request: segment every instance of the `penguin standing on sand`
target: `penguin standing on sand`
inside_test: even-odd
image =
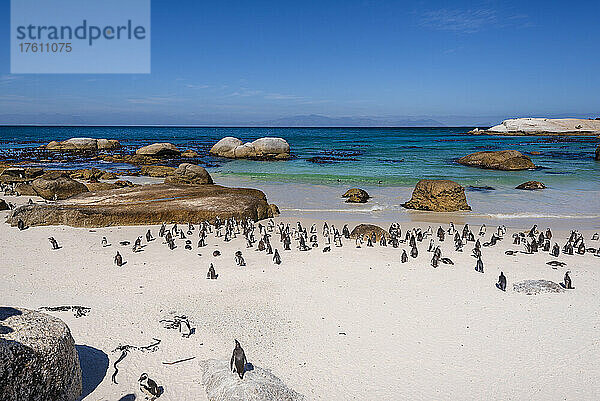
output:
[[[480,257],[479,257],[476,264],[475,271],[482,273],[484,273],[484,270],[483,263]]]
[[[273,257],[273,262],[278,265],[281,264],[281,258],[279,253],[277,249],[275,249]]]
[[[160,396],[160,390],[157,384],[154,380],[150,379],[146,373],[143,373],[138,380],[140,385],[140,391],[144,394],[146,399],[154,400]]]
[[[408,257],[406,251],[407,250],[403,250],[401,257],[401,263],[406,263],[408,261]]]
[[[234,348],[230,363],[230,369],[233,373],[237,373],[242,380],[245,370],[245,366],[247,362],[245,354],[238,340],[235,340],[235,348]]]
[[[150,229],[148,229],[146,233],[146,241],[149,242],[155,239],[152,236]]]
[[[60,248],[57,242],[54,237],[49,237],[48,239],[52,246],[52,249],[55,250],[59,249]]]
[[[564,280],[564,288],[569,289],[573,289],[572,284],[572,283],[571,279],[569,275],[570,271],[568,271],[565,273]]]
[[[121,254],[117,251],[116,255],[114,259],[114,263],[119,267],[120,267],[124,264],[123,261]]]
[[[215,271],[213,264],[211,263],[207,273],[207,279],[217,279],[217,275],[218,276]]]
[[[503,291],[507,291],[506,290],[507,281],[505,276],[502,271],[499,276],[498,283],[497,281],[496,287],[501,290]]]

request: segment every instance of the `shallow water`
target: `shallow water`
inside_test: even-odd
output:
[[[278,204],[282,210],[321,214],[363,213],[370,216],[385,216],[386,220],[410,218],[414,212],[407,211],[399,205],[409,199],[414,183],[423,178],[443,178],[455,180],[467,188],[467,198],[474,211],[467,215],[508,220],[541,219],[586,219],[592,227],[600,223],[600,163],[591,158],[600,139],[592,137],[501,137],[463,134],[471,128],[223,128],[127,127],[0,127],[0,152],[27,147],[35,147],[46,142],[76,137],[118,138],[129,152],[151,142],[169,141],[184,149],[195,149],[201,156],[197,162],[204,163],[217,182],[252,186],[265,190],[270,200]],[[217,158],[208,155],[208,149],[224,136],[235,136],[247,142],[263,136],[283,137],[290,143],[293,158],[288,161],[266,162]],[[516,149],[530,156],[539,169],[514,172],[486,170],[462,166],[455,162],[458,157],[477,151]],[[374,197],[365,205],[350,205],[343,203],[339,196],[350,186],[361,186]],[[85,163],[40,163],[47,168],[81,168],[93,166],[108,169],[131,169],[130,165],[101,162]],[[528,180],[543,181],[548,188],[542,191],[520,191],[513,188]],[[312,157],[332,158],[334,163],[320,164],[309,162]],[[491,190],[474,190],[468,186],[495,188]]]

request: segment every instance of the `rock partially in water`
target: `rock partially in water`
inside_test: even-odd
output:
[[[196,151],[189,149],[187,150],[185,150],[181,155],[181,157],[186,158],[195,158],[199,156],[199,155]]]
[[[364,190],[357,188],[352,188],[345,192],[342,196],[342,198],[347,198],[346,202],[349,203],[366,203],[370,197],[370,195]]]
[[[381,240],[382,236],[385,236],[389,240],[390,236],[389,232],[382,228],[378,226],[370,224],[360,224],[353,228],[350,234],[351,238],[355,239],[362,235],[365,239],[367,236],[371,237],[373,233],[376,235],[377,241]]]
[[[170,143],[155,143],[143,147],[136,150],[136,155],[147,156],[161,158],[179,157],[181,154],[180,150],[174,145]]]
[[[514,284],[512,289],[516,292],[523,293],[527,295],[536,295],[542,293],[561,293],[565,291],[560,285],[554,282],[546,280],[526,280]]]
[[[234,217],[238,220],[249,218],[255,221],[273,216],[264,193],[254,189],[230,188],[209,184],[202,185],[172,184],[166,183],[116,189],[97,192],[86,192],[57,203],[26,205],[14,210],[8,219],[8,223],[15,226],[20,218],[28,226],[47,225],[67,225],[77,227],[93,227],[159,224],[163,222],[184,224],[189,222],[197,224],[207,220],[213,222],[217,216],[223,219]]]
[[[566,118],[562,119],[536,118],[517,118],[505,120],[500,124],[483,131],[480,133],[492,134],[527,135],[600,135],[600,120]]]
[[[402,205],[404,208],[419,210],[441,212],[451,212],[465,210],[471,210],[471,207],[468,205],[465,193],[464,188],[454,181],[448,180],[432,180],[424,179],[417,183],[413,192],[410,200]]]
[[[484,192],[491,191],[495,190],[495,188],[490,186],[468,186],[466,189],[470,191],[480,192]]]
[[[207,184],[212,184],[213,182],[212,178],[205,168],[200,166],[188,163],[181,163],[178,167],[172,174],[166,178],[165,182],[176,183],[194,184],[198,185]]]
[[[64,141],[53,141],[42,147],[49,151],[65,152],[82,151],[114,150],[121,147],[119,141],[112,139],[79,138],[71,138]]]
[[[69,329],[65,323],[58,319],[43,313],[20,308],[0,307],[0,400],[63,401],[76,401],[82,394],[82,375],[77,351]]]
[[[290,156],[290,148],[288,143],[284,139],[269,137],[260,138],[252,142],[244,143],[237,138],[229,137],[225,137],[215,144],[210,150],[210,154],[223,157],[230,158],[256,159],[261,160],[275,160],[288,159]]]
[[[63,200],[84,192],[88,192],[87,188],[84,184],[73,179],[63,172],[55,171],[48,171],[41,176],[35,179],[32,183],[32,187],[36,194],[45,199],[50,200]]]
[[[301,401],[306,400],[304,396],[286,386],[284,382],[273,374],[268,370],[255,366],[250,370],[246,372],[243,379],[240,379],[236,373],[232,373],[229,368],[229,361],[222,361],[211,359],[204,360],[199,363],[202,374],[202,384],[205,388],[208,400],[211,401]]]
[[[542,182],[536,181],[528,181],[517,186],[516,189],[523,190],[536,190],[545,189],[546,187]]]
[[[490,169],[510,171],[518,170],[531,169],[535,168],[535,166],[529,157],[524,155],[520,152],[515,150],[505,150],[501,151],[482,151],[473,153],[458,159],[458,163],[468,166],[477,167],[485,169]]]

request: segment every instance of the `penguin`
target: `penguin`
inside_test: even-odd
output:
[[[592,237],[591,238],[592,241],[598,241],[600,239],[600,235],[598,233],[594,233]]]
[[[484,269],[482,260],[480,259],[482,258],[478,258],[475,269],[475,271],[482,273],[484,273]]]
[[[106,237],[103,237],[101,243],[103,247],[107,247],[111,245],[110,244],[109,245]]]
[[[411,257],[413,258],[417,258],[418,256],[418,250],[416,246],[411,249]]]
[[[402,263],[406,263],[408,260],[408,258],[406,250],[403,250],[401,257],[401,261]]]
[[[438,257],[435,255],[434,255],[431,261],[431,264],[433,268],[437,268],[439,265],[439,257]]]
[[[136,240],[133,247],[133,252],[137,252],[141,250],[141,242],[142,238],[140,235]]]
[[[277,249],[275,249],[273,257],[273,262],[277,265],[281,264],[281,258],[279,253]]]
[[[20,231],[25,230],[26,228],[26,227],[22,219],[19,219],[17,223],[17,226]]]
[[[447,258],[440,258],[441,262],[445,264],[454,265],[454,263],[451,259]]]
[[[569,275],[570,271],[568,271],[565,273],[564,280],[564,288],[569,289],[573,289],[572,284],[572,283],[571,279]]]
[[[121,254],[117,251],[117,252],[114,259],[114,263],[119,267],[120,267],[124,264],[123,261]]]
[[[140,377],[138,381],[140,386],[140,391],[144,394],[146,399],[152,401],[160,396],[160,390],[157,384],[154,380],[150,379],[146,373],[143,373]]]
[[[218,276],[215,271],[213,264],[211,263],[207,273],[207,279],[217,279]]]
[[[245,371],[245,367],[247,360],[244,351],[241,346],[237,339],[235,341],[235,345],[230,362],[230,369],[233,373],[237,373],[242,380]]]
[[[146,233],[146,241],[149,242],[154,240],[154,238],[152,236],[150,229],[148,229]]]
[[[557,257],[560,255],[560,248],[558,244],[556,242],[554,246],[552,249],[551,254],[552,256]]]
[[[50,241],[53,250],[56,250],[60,248],[57,242],[54,237],[49,237],[48,240]]]
[[[331,251],[331,247],[329,246],[327,246],[323,248],[323,253],[329,252]]]
[[[487,225],[483,224],[480,229],[479,232],[479,236],[484,236],[486,232],[486,226]]]
[[[497,288],[503,291],[506,291],[506,285],[507,283],[506,278],[502,271],[501,270],[498,281],[496,285]]]
[[[163,237],[165,233],[166,228],[165,223],[162,223],[162,224],[159,230],[159,237]]]
[[[214,252],[213,250],[213,257],[217,257],[221,255],[220,251],[219,250],[215,250]]]
[[[237,265],[240,266],[246,266],[245,261],[242,255],[242,252],[238,250],[235,254],[235,260]]]

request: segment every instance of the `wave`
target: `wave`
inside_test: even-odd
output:
[[[580,214],[571,215],[555,214],[526,213],[490,213],[488,214],[483,214],[478,216],[482,216],[499,219],[511,219],[534,218],[545,218],[568,219],[572,219],[576,218],[585,219],[589,219],[600,218],[600,215]]]

